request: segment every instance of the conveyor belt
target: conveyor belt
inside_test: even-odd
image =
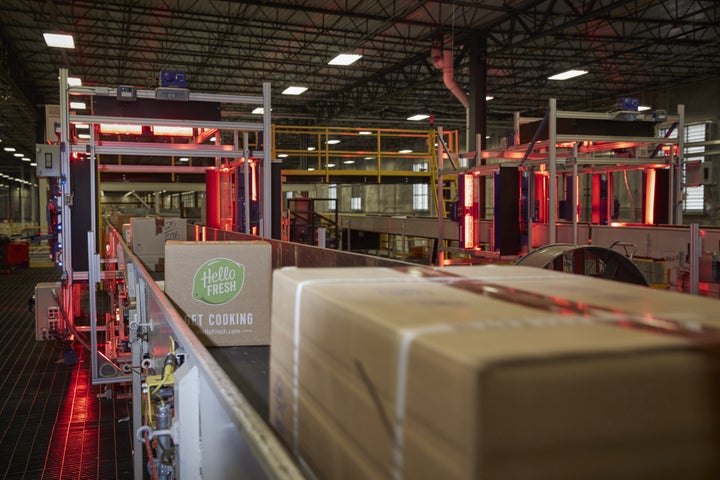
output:
[[[262,418],[266,420],[269,418],[269,346],[249,346],[247,347],[218,347],[208,348],[209,352],[223,369]]]

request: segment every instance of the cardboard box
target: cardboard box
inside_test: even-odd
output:
[[[140,259],[149,271],[163,271],[164,263],[161,259],[164,257],[165,242],[171,240],[186,240],[187,230],[186,220],[179,218],[147,217],[133,217],[131,220],[131,230],[132,250]]]
[[[376,465],[381,478],[585,479],[624,478],[720,478],[720,427],[719,348],[694,337],[693,331],[720,328],[718,301],[675,295],[625,284],[610,288],[623,296],[618,304],[600,293],[611,282],[526,267],[498,267],[485,271],[466,271],[473,279],[451,273],[426,276],[427,269],[392,270],[378,268],[284,269],[274,272],[273,289],[270,419],[291,448],[297,438],[298,450],[311,466],[338,461],[314,439],[319,435],[345,436],[359,456]],[[648,304],[670,307],[674,301],[683,305],[649,315],[661,321],[667,312],[674,328],[653,331],[634,324]],[[603,303],[579,315],[562,309],[563,287],[572,289],[578,300]],[[308,406],[331,428],[331,433],[302,417]],[[697,324],[685,327],[674,322],[691,319]]]
[[[186,242],[168,241],[165,247],[165,292],[184,314],[188,323],[206,346],[230,346],[269,345],[270,337],[271,245],[263,241],[211,242]]]

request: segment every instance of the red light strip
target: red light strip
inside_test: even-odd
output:
[[[656,172],[653,168],[646,171],[646,185],[645,208],[646,208],[645,223],[650,224],[654,224],[654,214],[655,192],[655,186]]]

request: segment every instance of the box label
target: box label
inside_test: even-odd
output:
[[[231,301],[236,298],[242,289],[244,284],[244,265],[238,263],[226,258],[216,258],[206,262],[198,268],[194,276],[193,283],[193,298],[208,305],[222,305]]]

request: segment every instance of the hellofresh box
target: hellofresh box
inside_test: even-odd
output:
[[[165,246],[165,293],[180,309],[188,324],[206,346],[233,346],[270,345],[271,248],[270,244],[263,241],[199,242],[168,241]]]

